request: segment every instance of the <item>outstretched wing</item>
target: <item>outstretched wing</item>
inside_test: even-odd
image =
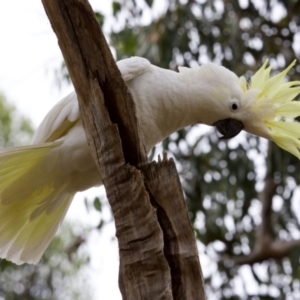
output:
[[[63,136],[74,126],[76,122],[79,118],[79,110],[77,98],[76,94],[77,93],[73,92],[67,96],[57,103],[48,113],[42,122],[37,129],[30,144],[38,144],[42,143],[55,141]]]
[[[40,125],[37,129],[32,140],[31,144],[38,144],[47,142],[51,142],[57,140],[65,135],[75,124],[80,118],[77,97],[75,91],[64,98],[53,107],[46,116]],[[151,66],[150,62],[146,59],[138,57],[134,57],[126,59],[117,62],[117,65],[121,73],[123,80],[127,82],[151,70]]]

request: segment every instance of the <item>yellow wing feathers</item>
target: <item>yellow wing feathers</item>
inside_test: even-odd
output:
[[[0,245],[0,257],[8,259],[18,264],[25,262],[32,263],[37,263],[52,239],[64,217],[74,195],[67,192],[63,183],[56,183],[53,173],[51,179],[48,174],[44,174],[41,163],[46,155],[55,147],[60,143],[50,143],[39,146],[22,147],[14,150],[0,152]]]

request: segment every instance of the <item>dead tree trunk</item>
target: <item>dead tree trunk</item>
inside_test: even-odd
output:
[[[102,178],[115,220],[120,256],[119,284],[123,299],[189,299],[205,299],[203,281],[194,234],[188,216],[180,184],[174,163],[164,157],[163,162],[147,164],[147,155],[138,128],[133,101],[122,78],[91,8],[87,0],[42,0],[45,9],[56,35],[78,97],[81,116],[91,151]]]

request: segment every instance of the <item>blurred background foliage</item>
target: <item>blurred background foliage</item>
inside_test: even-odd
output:
[[[190,213],[190,217],[197,236],[201,261],[205,279],[208,299],[300,299],[300,270],[299,266],[300,210],[299,190],[300,178],[299,173],[300,163],[296,158],[263,139],[244,134],[229,142],[219,141],[216,130],[195,125],[174,134],[163,142],[163,148],[168,150],[176,159]],[[154,64],[176,70],[178,66],[184,65],[192,67],[210,61],[221,64],[240,76],[244,75],[249,79],[265,60],[269,59],[275,74],[300,56],[300,1],[268,0],[171,0],[167,1],[139,0],[120,0],[112,2],[112,8],[114,19],[108,31],[110,43],[116,52],[117,60],[135,55],[147,58]],[[298,62],[296,66],[289,74],[291,80],[299,80],[300,66]],[[98,12],[98,21],[105,24],[105,16]],[[281,249],[281,253],[272,251],[274,245]]]
[[[88,278],[84,276],[83,270],[89,259],[86,249],[80,247],[85,241],[80,237],[84,235],[84,229],[79,229],[75,226],[64,222],[62,227],[43,256],[38,265],[30,265],[26,264],[19,266],[0,258],[0,300],[69,300],[92,299]],[[20,145],[29,144],[33,131],[30,121],[19,113],[13,105],[9,104],[4,95],[0,95],[0,148]]]
[[[9,104],[4,95],[0,94],[0,126],[1,130],[0,131],[0,148],[4,147],[17,146],[24,144],[29,144],[33,131],[32,127],[29,120],[19,114],[15,107],[13,105]]]

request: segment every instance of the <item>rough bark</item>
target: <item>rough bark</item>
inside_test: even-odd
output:
[[[151,205],[150,198],[144,182],[144,178],[138,168],[143,168],[147,162],[147,157],[138,128],[133,101],[122,79],[91,8],[86,0],[42,0],[45,9],[56,35],[78,97],[81,115],[90,148],[102,178],[115,220],[120,257],[119,286],[124,299],[204,299],[203,284],[195,241],[183,199],[180,185],[176,171],[163,171],[156,183],[160,188],[153,187],[154,178],[150,179],[153,166],[146,166],[144,171],[153,204],[157,209]],[[168,190],[176,190],[176,198],[165,193],[166,185],[175,183],[177,187],[169,186]],[[168,173],[176,172],[177,177],[172,182],[164,179]],[[161,201],[153,198],[165,199]],[[160,176],[154,171],[155,176]]]
[[[189,220],[188,213],[175,164],[172,159],[168,160],[165,154],[163,160],[158,163],[154,162],[142,167],[143,172],[145,176],[145,182],[149,192],[152,203],[156,208],[159,221],[164,233],[164,252],[165,256],[168,261],[171,270],[172,284],[172,290],[174,299],[205,299],[204,285],[202,273],[199,260],[198,252],[193,230]]]

